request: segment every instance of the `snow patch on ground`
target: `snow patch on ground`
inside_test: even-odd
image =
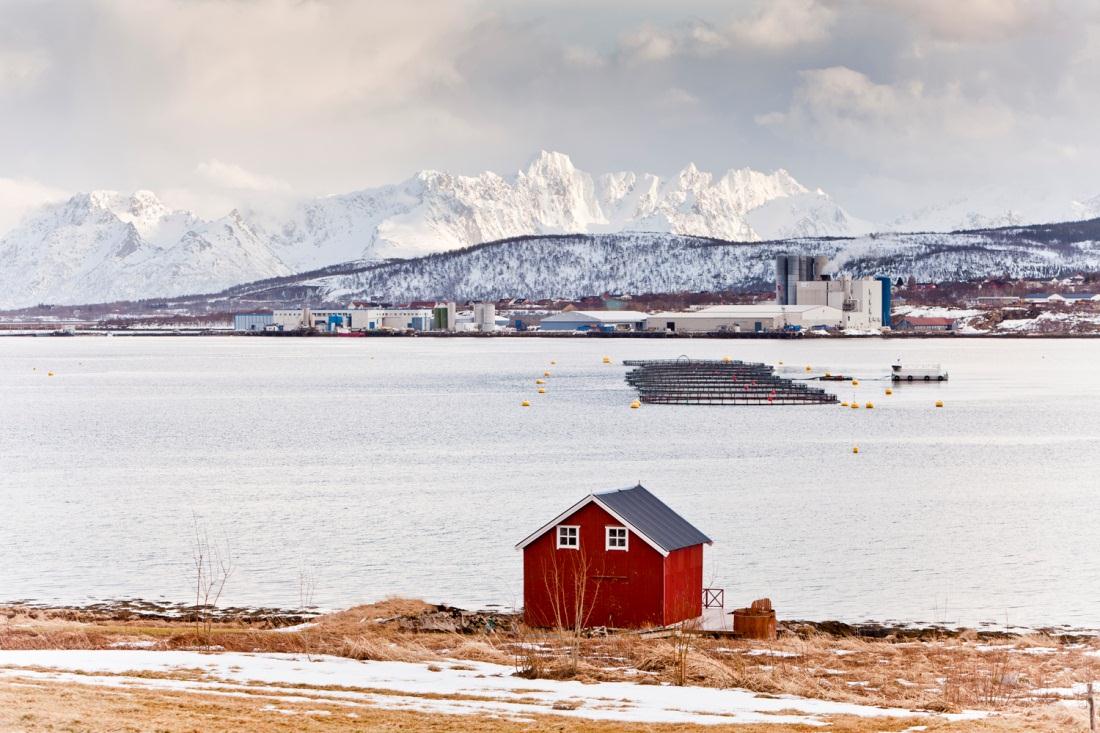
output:
[[[552,714],[586,719],[631,722],[702,724],[759,723],[826,726],[825,716],[904,717],[929,713],[786,696],[761,697],[747,690],[638,685],[620,682],[585,684],[571,681],[531,680],[514,677],[512,667],[464,660],[460,665],[431,671],[428,664],[352,660],[338,657],[283,654],[203,653],[175,651],[93,650],[0,650],[0,678],[25,678],[73,684],[145,688],[220,695],[260,697],[276,702],[378,707],[441,714],[492,714],[517,719],[536,714]],[[952,720],[981,718],[985,713],[971,712],[941,717]],[[142,673],[158,673],[177,677],[143,677]]]

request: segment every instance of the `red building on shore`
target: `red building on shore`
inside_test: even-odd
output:
[[[516,545],[524,551],[524,622],[536,627],[606,626],[620,628],[668,625],[702,615],[703,569],[703,545],[713,541],[641,486],[590,494]]]

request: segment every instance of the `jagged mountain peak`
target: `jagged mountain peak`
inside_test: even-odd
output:
[[[408,258],[516,236],[561,233],[655,231],[753,242],[787,229],[801,234],[857,234],[859,223],[828,198],[771,207],[761,224],[753,223],[754,212],[779,199],[792,199],[808,191],[784,170],[766,173],[740,167],[715,176],[692,163],[671,177],[628,171],[596,175],[577,168],[567,154],[541,149],[524,169],[507,178],[488,171],[472,177],[426,168],[402,182],[344,194],[237,209],[211,222],[186,211],[173,210],[150,191],[93,191],[73,197],[57,211],[41,208],[30,229],[15,230],[0,238],[0,252],[23,264],[0,273],[0,295],[10,283],[8,300],[0,296],[0,306],[24,305],[42,300],[81,302],[103,300],[121,292],[164,295],[219,286],[232,276],[239,281],[314,269],[342,262]],[[72,272],[84,268],[96,272],[74,285]],[[196,286],[203,278],[201,262],[211,262],[206,285]],[[173,263],[171,267],[154,267],[156,260]],[[188,272],[187,278],[172,278],[171,272]]]
[[[520,175],[525,175],[529,177],[544,176],[551,176],[562,177],[571,175],[577,171],[571,159],[567,154],[554,151],[540,150],[538,154],[531,159],[525,170],[520,172]]]

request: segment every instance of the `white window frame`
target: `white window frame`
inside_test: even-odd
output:
[[[579,533],[580,525],[558,525],[555,532],[556,544],[556,549],[578,550],[580,538]],[[563,534],[562,530],[569,530],[573,530],[573,544],[562,544]]]
[[[629,537],[630,533],[627,527],[620,525],[607,525],[605,528],[605,551],[629,551]],[[623,545],[612,545],[612,530],[621,530],[623,533],[622,537]]]

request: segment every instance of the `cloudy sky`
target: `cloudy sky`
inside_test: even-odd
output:
[[[98,188],[155,190],[171,203],[212,214],[247,197],[325,194],[393,182],[425,167],[464,173],[516,171],[542,147],[569,153],[579,168],[595,172],[628,169],[673,174],[690,161],[715,172],[733,167],[786,168],[806,185],[823,187],[856,215],[879,220],[977,188],[989,186],[1056,187],[1080,198],[1100,193],[1100,3],[1050,0],[513,0],[0,0],[0,224],[22,206],[68,192]]]

